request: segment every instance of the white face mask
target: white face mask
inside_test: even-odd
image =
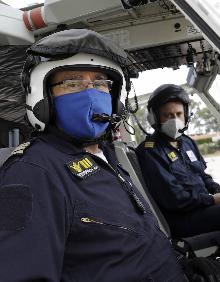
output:
[[[182,120],[178,119],[171,119],[167,121],[166,122],[161,124],[161,132],[162,132],[168,136],[174,139],[175,139],[182,135],[183,134],[178,131],[182,129],[186,126]]]

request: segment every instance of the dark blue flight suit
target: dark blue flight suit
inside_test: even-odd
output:
[[[213,181],[212,177],[204,172],[206,165],[204,160],[199,152],[197,147],[193,140],[186,135],[182,135],[178,140],[179,148],[177,149],[170,145],[167,139],[162,133],[157,132],[150,136],[147,136],[145,141],[140,144],[136,150],[145,181],[152,196],[160,207],[168,222],[171,229],[172,235],[180,237],[191,236],[197,234],[214,231],[215,230],[220,230],[220,222],[219,218],[220,212],[220,205],[214,205],[214,200],[212,194],[220,191],[219,184]]]
[[[61,135],[52,133],[44,133],[32,140],[30,146],[19,147],[3,166],[0,176],[0,281],[5,282],[37,281],[64,282],[145,282],[149,281],[162,282],[177,282],[185,281],[185,277],[181,270],[168,240],[159,229],[157,223],[148,206],[137,190],[131,183],[128,174],[117,162],[113,152],[108,146],[103,148],[104,153],[108,160],[109,164],[100,158],[86,152],[73,145]]]

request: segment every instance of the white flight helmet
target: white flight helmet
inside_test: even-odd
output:
[[[50,124],[54,118],[53,101],[48,83],[50,75],[59,70],[81,70],[102,71],[106,73],[109,78],[114,82],[111,90],[112,100],[113,114],[118,114],[121,108],[120,101],[124,102],[129,86],[130,76],[127,57],[126,53],[108,39],[93,31],[83,29],[81,30],[68,30],[56,33],[42,39],[26,51],[29,55],[24,66],[22,77],[22,82],[23,86],[26,91],[26,98],[27,116],[32,126],[39,131],[44,131],[45,127]]]

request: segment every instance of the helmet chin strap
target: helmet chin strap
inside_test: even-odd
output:
[[[100,143],[100,142],[108,140],[109,135],[110,131],[107,129],[105,133],[102,133],[104,134],[96,138],[90,139],[85,139],[73,138],[73,142],[77,144],[77,145],[81,147],[85,147],[96,144]]]

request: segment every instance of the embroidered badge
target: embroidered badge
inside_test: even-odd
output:
[[[88,156],[86,156],[86,157],[72,161],[66,164],[67,167],[71,172],[73,174],[79,178],[81,179],[85,179],[89,176],[99,171],[100,169],[96,163]]]
[[[186,153],[188,156],[191,162],[193,162],[197,161],[197,159],[193,151],[191,150],[187,151],[186,152]]]
[[[26,149],[30,146],[30,142],[25,142],[27,143],[23,143],[21,144],[13,150],[10,156],[17,155],[22,155]]]
[[[150,141],[146,141],[144,145],[145,148],[153,148],[155,143],[155,142]]]
[[[174,151],[173,151],[169,153],[168,152],[168,156],[169,158],[172,162],[178,159],[178,157]]]

